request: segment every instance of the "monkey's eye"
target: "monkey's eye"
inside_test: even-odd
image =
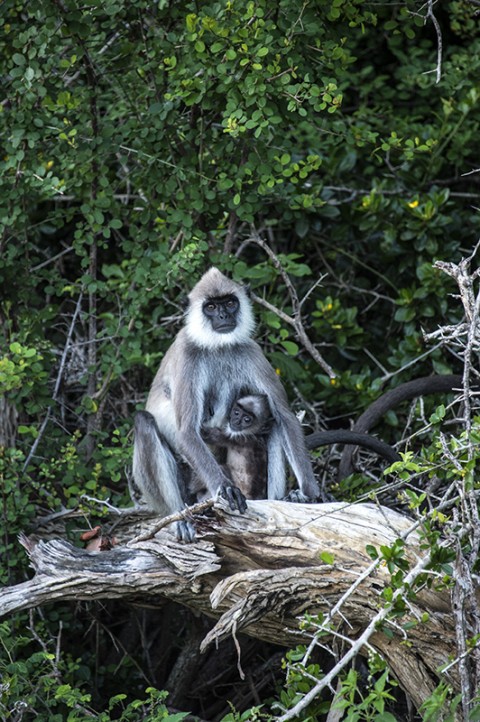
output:
[[[205,304],[204,309],[210,312],[211,312],[215,311],[216,307],[216,304],[212,302],[208,302],[210,303]]]
[[[233,314],[237,311],[239,307],[239,303],[237,297],[233,297],[226,300],[225,307],[229,313]]]
[[[252,418],[250,416],[246,415],[244,415],[242,421],[246,424],[250,424],[252,420]]]

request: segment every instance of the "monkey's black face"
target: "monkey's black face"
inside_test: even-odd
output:
[[[240,305],[236,295],[229,295],[224,297],[213,297],[208,299],[203,305],[203,312],[210,322],[214,331],[222,334],[231,332],[237,327],[237,317]]]
[[[245,411],[238,405],[234,405],[231,411],[230,416],[229,424],[233,431],[240,432],[248,430],[252,425],[254,420],[254,416]]]

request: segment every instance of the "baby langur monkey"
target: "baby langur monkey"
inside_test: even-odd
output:
[[[264,499],[267,495],[267,437],[272,428],[273,422],[267,396],[262,394],[253,394],[239,397],[232,406],[228,418],[222,427],[203,427],[201,434],[206,443],[218,449],[216,456],[220,458],[225,471],[247,499]]]

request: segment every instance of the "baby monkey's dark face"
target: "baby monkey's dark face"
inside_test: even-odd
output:
[[[239,397],[233,405],[229,415],[228,425],[231,432],[235,433],[239,433],[250,436],[267,434],[271,429],[272,423],[272,419],[267,396],[262,394],[252,394]]]
[[[254,415],[243,409],[239,402],[233,405],[230,415],[229,423],[232,430],[238,432],[244,432],[250,430],[255,419]]]

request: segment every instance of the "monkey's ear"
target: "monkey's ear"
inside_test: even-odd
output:
[[[185,296],[181,298],[179,302],[180,306],[184,312],[186,312],[190,304],[190,302],[188,296]]]
[[[246,283],[248,284],[243,284],[243,288],[246,293],[247,297],[250,298],[251,296],[251,289],[250,284]]]
[[[262,425],[261,429],[261,433],[265,434],[271,431],[274,425],[275,421],[273,417],[269,417]]]

